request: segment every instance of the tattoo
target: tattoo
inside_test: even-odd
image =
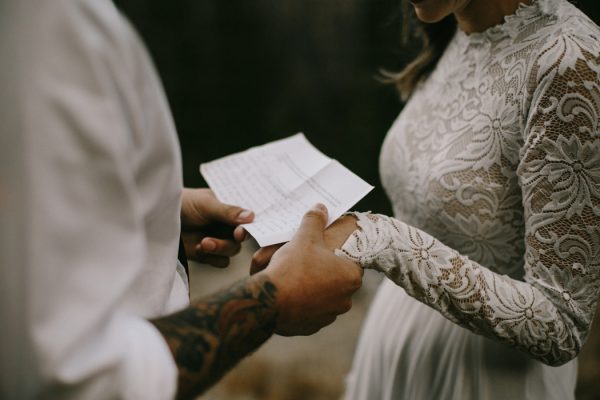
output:
[[[151,321],[164,336],[173,354],[179,369],[179,377],[177,398],[184,399],[193,398],[213,384],[239,361],[257,348],[271,336],[275,328],[277,317],[275,302],[277,290],[274,284],[265,277],[255,277],[240,282],[230,288],[211,297],[200,301],[178,313]]]

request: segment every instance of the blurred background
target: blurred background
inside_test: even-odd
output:
[[[376,81],[380,67],[397,71],[414,53],[414,48],[400,46],[401,18],[400,0],[180,0],[176,2],[160,0],[115,0],[117,4],[131,20],[148,46],[163,81],[174,116],[182,146],[185,185],[194,187],[204,185],[197,168],[200,163],[302,131],[310,141],[330,157],[335,158],[376,187],[356,208],[390,214],[390,207],[381,189],[378,174],[378,152],[386,131],[402,107],[394,88]],[[362,320],[379,277],[369,274],[365,286],[358,295],[352,311],[314,337],[291,339],[276,337],[244,362],[203,399],[312,399],[334,399],[340,396]],[[580,358],[578,399],[600,399],[600,323],[596,322],[594,331]],[[249,244],[226,272],[193,265],[193,297],[209,293],[246,274],[253,245]],[[600,5],[597,0],[579,0],[576,4],[598,23],[600,19]]]

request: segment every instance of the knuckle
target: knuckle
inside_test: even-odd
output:
[[[254,266],[261,266],[262,264],[262,257],[258,254],[256,253],[252,256],[251,263]]]
[[[236,220],[240,210],[238,207],[228,205],[224,205],[224,215],[225,215],[227,219],[232,221]]]
[[[351,310],[352,306],[352,299],[349,299],[344,302],[342,309],[343,310],[342,313],[345,313]]]
[[[360,289],[362,286],[363,280],[362,282],[362,277],[360,273],[357,273],[353,278],[351,281],[353,288],[356,290]]]
[[[354,292],[359,289],[362,285],[362,269],[358,267],[354,266],[350,269],[345,269],[345,275],[344,273],[345,280],[349,288],[353,289]]]
[[[351,309],[352,303],[350,299],[342,299],[338,304],[336,310],[336,314],[339,315],[343,314],[347,312]]]
[[[316,327],[315,333],[325,327],[332,324],[336,320],[337,316],[337,314],[331,314],[323,316],[319,321]]]

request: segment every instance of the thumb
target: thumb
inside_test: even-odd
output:
[[[322,204],[318,203],[311,208],[303,217],[302,221],[294,238],[297,240],[306,240],[314,242],[323,242],[323,232],[326,226],[328,217],[327,208]]]
[[[223,223],[229,225],[235,225],[249,223],[254,219],[254,214],[252,211],[244,209],[240,207],[223,203],[214,197],[204,205],[206,214],[211,220]]]

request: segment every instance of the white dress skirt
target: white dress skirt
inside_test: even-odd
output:
[[[577,373],[577,360],[572,361],[560,367],[547,366],[518,351],[469,331],[446,319],[437,311],[412,298],[401,288],[389,280],[384,279],[375,298],[362,331],[352,371],[347,377],[347,388],[346,399],[382,400],[413,399],[454,399],[458,400],[479,399],[541,399],[556,400],[573,399]]]

